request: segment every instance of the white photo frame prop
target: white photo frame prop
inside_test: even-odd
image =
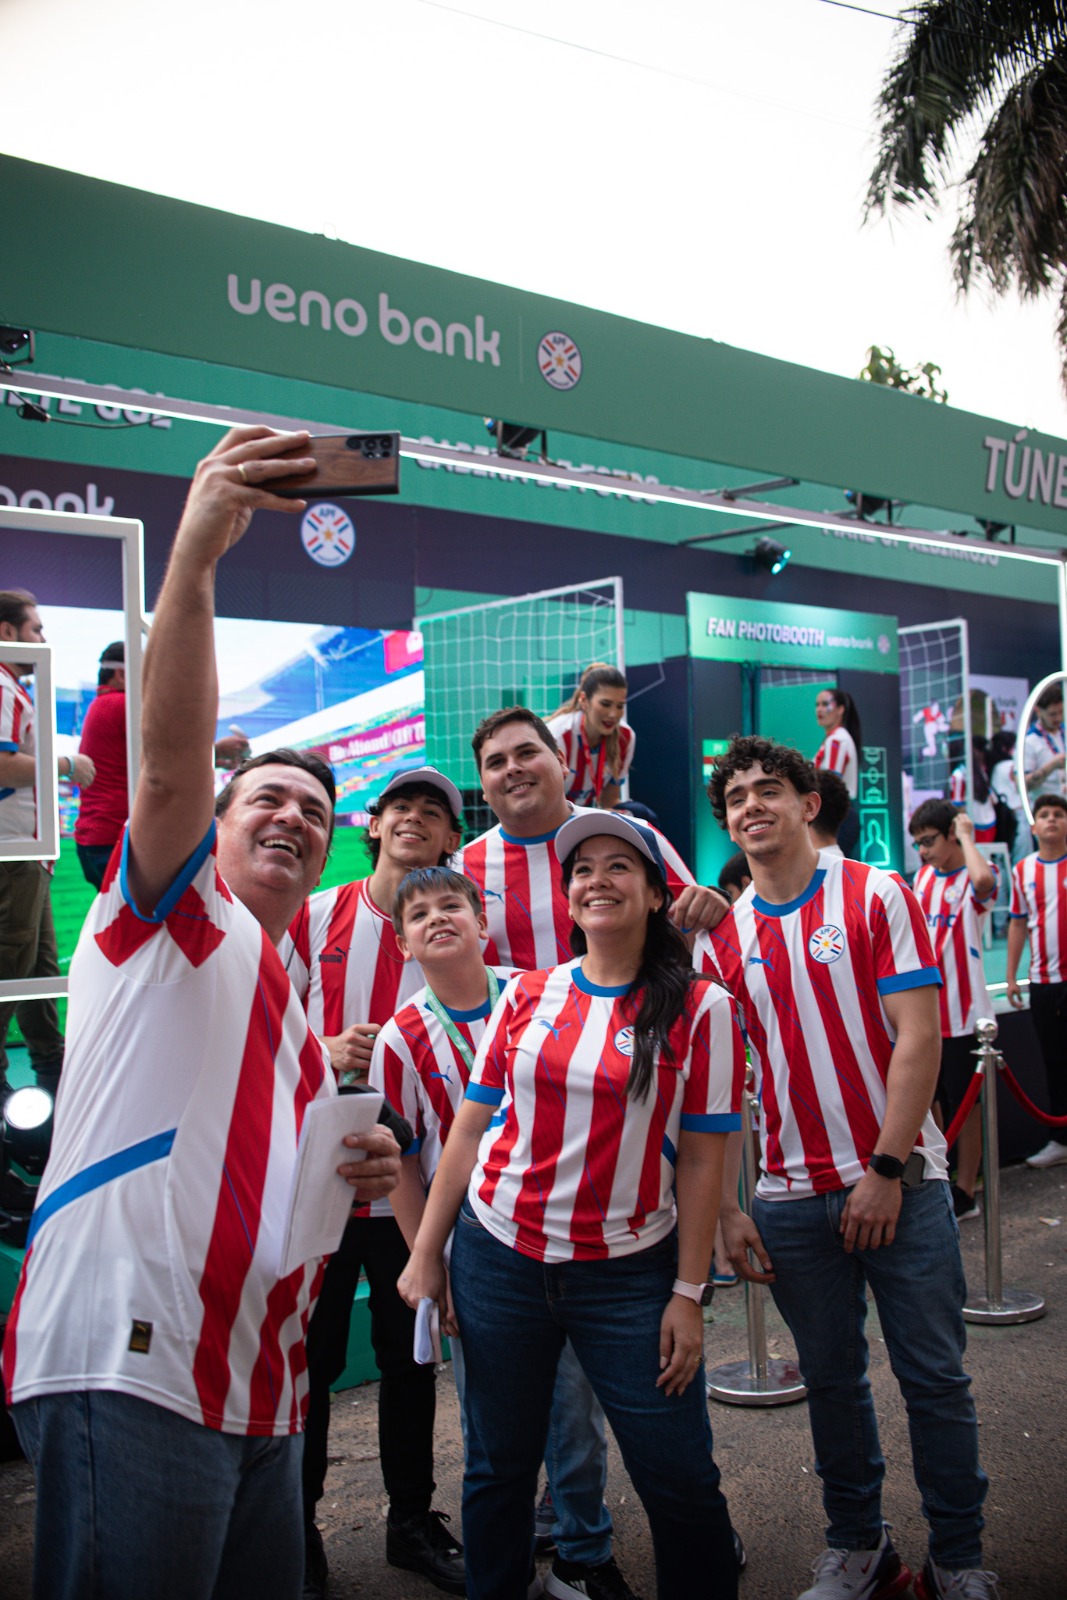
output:
[[[145,616],[143,523],[138,519],[94,516],[19,508],[0,507],[0,530],[38,533],[46,536],[65,535],[105,538],[120,541],[122,557],[122,602],[125,642],[128,795],[131,808],[140,766],[141,670],[147,622]],[[46,624],[48,600],[42,600]],[[22,659],[26,659],[26,647],[20,646]]]
[[[52,667],[52,651],[48,644],[0,643],[0,662],[13,667],[17,665],[32,666],[34,681],[34,731],[36,774],[36,833],[25,838],[0,838],[0,861],[31,859],[55,861],[59,854],[58,787],[56,765],[56,709]]]
[[[1061,670],[1046,676],[1035,685],[1026,702],[1018,727],[1015,754],[1015,780],[1028,823],[1032,826],[1034,820],[1032,807],[1027,787],[1024,761],[1025,741],[1039,699],[1046,689],[1057,683],[1067,687],[1067,672]]]

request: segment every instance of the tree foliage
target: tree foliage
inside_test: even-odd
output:
[[[858,375],[862,380],[914,394],[943,403],[948,402],[948,392],[938,384],[942,369],[931,361],[906,369],[898,361],[893,350],[872,345],[867,352],[867,362]]]
[[[896,207],[923,206],[929,215],[946,188],[959,186],[960,213],[951,244],[954,275],[962,293],[982,281],[1001,294],[1013,288],[1028,298],[1055,292],[1059,302],[1057,332],[1063,356],[1063,382],[1067,389],[1067,5],[1064,0],[921,0],[904,15],[905,31],[878,98],[879,148],[868,190],[865,217]],[[970,166],[960,175],[964,150],[975,150]]]

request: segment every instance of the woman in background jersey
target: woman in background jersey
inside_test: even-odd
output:
[[[695,976],[684,941],[669,921],[666,873],[655,833],[622,814],[585,812],[566,821],[554,841],[574,925],[572,962],[512,979],[499,1001],[478,1050],[464,1102],[455,1118],[400,1291],[411,1305],[432,1298],[441,1308],[444,1329],[462,1331],[469,1444],[464,1486],[464,1535],[469,1600],[525,1600],[533,1558],[533,1508],[559,1354],[568,1336],[609,1420],[651,1525],[660,1600],[681,1600],[692,1593],[695,1574],[708,1600],[733,1600],[739,1560],[714,1458],[703,1380],[703,1319],[726,1134],[738,1125],[745,1052],[726,991]],[[545,1581],[549,1595],[576,1594],[558,1560]],[[449,1300],[442,1254],[454,1223]]]
[[[859,837],[859,816],[857,811],[859,751],[862,746],[862,734],[859,714],[851,694],[835,687],[820,689],[815,704],[816,718],[824,738],[814,758],[814,766],[838,773],[845,783],[851,800],[850,810],[839,830],[838,843],[846,857],[852,854]]]
[[[566,796],[573,803],[610,809],[621,797],[621,787],[631,767],[635,744],[634,730],[624,721],[627,695],[627,679],[616,667],[598,661],[586,669],[573,695],[546,722],[565,758],[568,769]]]

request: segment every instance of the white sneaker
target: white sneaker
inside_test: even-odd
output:
[[[948,1570],[928,1560],[915,1585],[915,1592],[920,1600],[999,1600],[998,1574],[978,1569]]]
[[[887,1529],[884,1525],[877,1548],[864,1550],[826,1549],[813,1565],[814,1584],[799,1596],[797,1600],[887,1600],[903,1592],[911,1582],[911,1572],[901,1561],[889,1539]]]
[[[1041,1150],[1026,1159],[1026,1165],[1032,1168],[1046,1168],[1062,1164],[1067,1164],[1067,1146],[1051,1139]]]

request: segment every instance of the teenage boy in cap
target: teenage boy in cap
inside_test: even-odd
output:
[[[441,1514],[432,1510],[435,1368],[413,1360],[414,1316],[396,1292],[396,1281],[407,1260],[407,1246],[387,1200],[354,1210],[338,1251],[330,1258],[308,1336],[309,1403],[303,1470],[308,1595],[324,1593],[327,1563],[314,1512],[325,1487],[331,1386],[345,1369],[352,1307],[361,1271],[370,1284],[371,1337],[379,1370],[379,1449],[390,1506],[386,1527],[387,1561],[423,1575],[446,1593],[465,1593],[462,1547],[448,1532]],[[313,895],[291,927],[290,974],[305,1003],[311,1027],[324,1039],[340,1083],[365,1083],[377,1032],[425,982],[417,962],[405,961],[392,921],[396,888],[411,869],[444,865],[459,843],[462,801],[458,789],[441,771],[427,766],[396,773],[371,809],[366,842],[374,865],[370,877]]]

